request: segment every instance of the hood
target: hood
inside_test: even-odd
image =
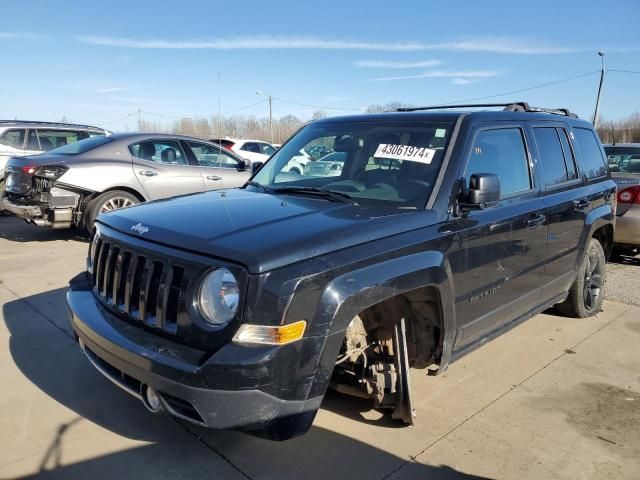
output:
[[[303,260],[435,223],[439,217],[435,211],[400,210],[396,208],[356,206],[294,195],[276,195],[235,189],[187,196],[138,205],[99,216],[98,221],[122,233],[162,244],[233,261],[246,266],[251,273],[260,273]]]

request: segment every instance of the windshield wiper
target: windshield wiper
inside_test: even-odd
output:
[[[265,193],[269,192],[269,189],[265,186],[258,182],[252,181],[250,180],[245,183],[245,186],[252,186],[257,188],[261,191]]]
[[[290,186],[288,187],[272,188],[270,193],[282,193],[307,194],[321,196],[331,201],[342,203],[350,203],[351,196],[342,192],[329,190],[313,187],[304,187]]]

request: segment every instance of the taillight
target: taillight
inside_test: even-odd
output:
[[[618,192],[617,197],[618,203],[630,204],[632,203],[636,204],[640,204],[640,185],[628,187]]]
[[[224,145],[224,148],[230,151],[232,151],[232,146],[235,144],[231,143],[227,143],[229,144]]]
[[[21,167],[23,172],[26,174],[32,175],[33,174],[37,171],[38,167],[37,166],[29,165],[30,166],[25,166]]]

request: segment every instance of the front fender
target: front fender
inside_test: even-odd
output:
[[[445,370],[450,358],[455,332],[454,292],[450,265],[442,252],[427,251],[388,260],[353,271],[334,279],[326,286],[316,310],[312,324],[316,333],[324,332],[326,339],[319,362],[316,377],[311,388],[310,397],[324,395],[347,328],[353,318],[368,307],[403,293],[423,287],[433,287],[439,292],[443,327],[443,349],[441,371]]]

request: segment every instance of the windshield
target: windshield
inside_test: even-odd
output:
[[[381,121],[369,122],[323,122],[307,126],[275,153],[252,180],[269,189],[313,188],[348,194],[357,203],[383,203],[405,208],[423,208],[437,178],[453,127],[452,123]],[[306,156],[300,152],[310,152]],[[258,188],[254,185],[247,188]]]
[[[78,155],[110,142],[114,139],[110,137],[102,136],[95,136],[51,150],[46,154],[51,155]]]

